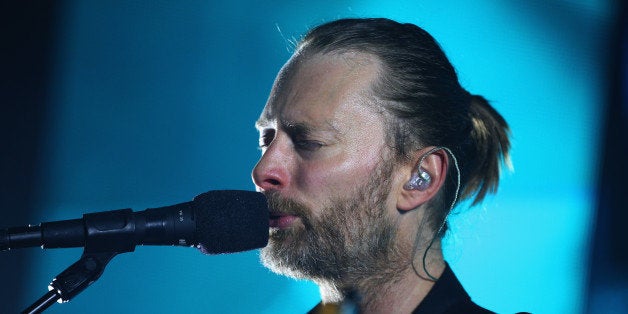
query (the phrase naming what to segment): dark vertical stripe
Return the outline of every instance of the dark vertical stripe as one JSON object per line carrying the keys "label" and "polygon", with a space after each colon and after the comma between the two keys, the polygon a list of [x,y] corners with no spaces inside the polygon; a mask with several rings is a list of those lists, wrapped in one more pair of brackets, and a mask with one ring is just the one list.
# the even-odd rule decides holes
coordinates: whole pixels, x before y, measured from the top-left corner
{"label": "dark vertical stripe", "polygon": [[[0,99],[0,179],[0,227],[26,224],[30,222],[35,199],[38,195],[39,183],[39,164],[45,115],[48,110],[47,104],[50,73],[55,1],[4,1],[0,6]],[[2,287],[0,294],[0,313],[17,313],[29,304],[20,304],[21,295],[25,286],[33,283],[24,282],[27,277],[30,251],[18,250],[0,253],[0,275]],[[46,281],[37,283],[42,287],[42,294],[45,293]]]}
{"label": "dark vertical stripe", "polygon": [[624,299],[624,306],[628,284],[628,186],[627,182],[628,176],[628,100],[626,96],[628,92],[628,27],[625,1],[619,1],[616,19],[607,49],[607,106],[601,150],[601,158],[596,217],[591,251],[587,313],[607,313],[626,310],[615,308],[617,300]]}

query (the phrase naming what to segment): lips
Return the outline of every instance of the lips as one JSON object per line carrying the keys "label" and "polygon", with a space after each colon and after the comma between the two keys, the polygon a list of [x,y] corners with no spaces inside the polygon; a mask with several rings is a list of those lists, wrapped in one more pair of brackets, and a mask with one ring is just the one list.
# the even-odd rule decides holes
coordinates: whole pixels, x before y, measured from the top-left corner
{"label": "lips", "polygon": [[293,224],[295,220],[299,219],[299,217],[291,214],[283,213],[271,212],[269,216],[269,227],[272,228],[284,229],[288,228]]}

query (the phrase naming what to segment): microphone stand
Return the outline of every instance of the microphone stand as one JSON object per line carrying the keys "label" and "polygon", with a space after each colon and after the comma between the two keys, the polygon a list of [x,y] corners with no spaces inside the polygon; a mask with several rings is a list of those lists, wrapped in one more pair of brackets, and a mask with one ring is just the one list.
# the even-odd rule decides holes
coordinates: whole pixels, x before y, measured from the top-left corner
{"label": "microphone stand", "polygon": [[103,272],[107,264],[118,252],[94,253],[86,253],[84,252],[80,259],[65,270],[52,280],[49,286],[50,291],[43,296],[22,312],[22,314],[27,314],[41,313],[57,301],[60,303],[69,301],[85,289],[99,278]]}

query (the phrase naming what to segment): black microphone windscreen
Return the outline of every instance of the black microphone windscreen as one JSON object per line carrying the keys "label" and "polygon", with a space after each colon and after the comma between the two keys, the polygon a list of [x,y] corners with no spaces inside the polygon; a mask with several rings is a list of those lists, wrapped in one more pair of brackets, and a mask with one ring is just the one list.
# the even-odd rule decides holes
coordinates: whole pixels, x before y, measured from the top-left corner
{"label": "black microphone windscreen", "polygon": [[194,208],[196,224],[195,238],[199,244],[198,248],[206,254],[232,253],[261,248],[267,245],[268,240],[269,216],[266,198],[263,194],[256,192],[232,190],[224,190],[222,191],[211,191],[199,195],[191,202]]}

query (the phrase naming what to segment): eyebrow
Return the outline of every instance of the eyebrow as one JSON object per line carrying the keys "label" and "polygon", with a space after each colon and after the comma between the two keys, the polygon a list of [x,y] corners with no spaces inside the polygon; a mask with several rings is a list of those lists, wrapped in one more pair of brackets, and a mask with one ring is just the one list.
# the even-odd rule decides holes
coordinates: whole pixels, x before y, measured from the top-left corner
{"label": "eyebrow", "polygon": [[[280,121],[279,124],[281,129],[285,130],[287,133],[294,134],[309,134],[313,132],[316,128],[311,126],[311,125],[306,123],[300,122],[284,121]],[[264,117],[256,121],[255,125],[258,130],[262,130],[267,128],[268,126],[272,124],[270,120]]]}
{"label": "eyebrow", "polygon": [[288,134],[295,135],[306,136],[310,134],[314,131],[315,131],[315,128],[310,125],[305,123],[295,122],[285,122],[281,121],[281,126]]}
{"label": "eyebrow", "polygon": [[263,129],[270,124],[270,121],[264,117],[260,117],[255,123],[255,128],[259,130]]}
{"label": "eyebrow", "polygon": [[[321,129],[310,124],[304,122],[284,121],[279,121],[280,128],[285,130],[287,133],[292,134],[307,135],[321,130]],[[266,117],[260,117],[255,124],[256,128],[261,131],[273,123]],[[337,135],[342,134],[332,121],[326,120],[324,124],[327,128],[322,129],[324,131],[330,131]]]}

